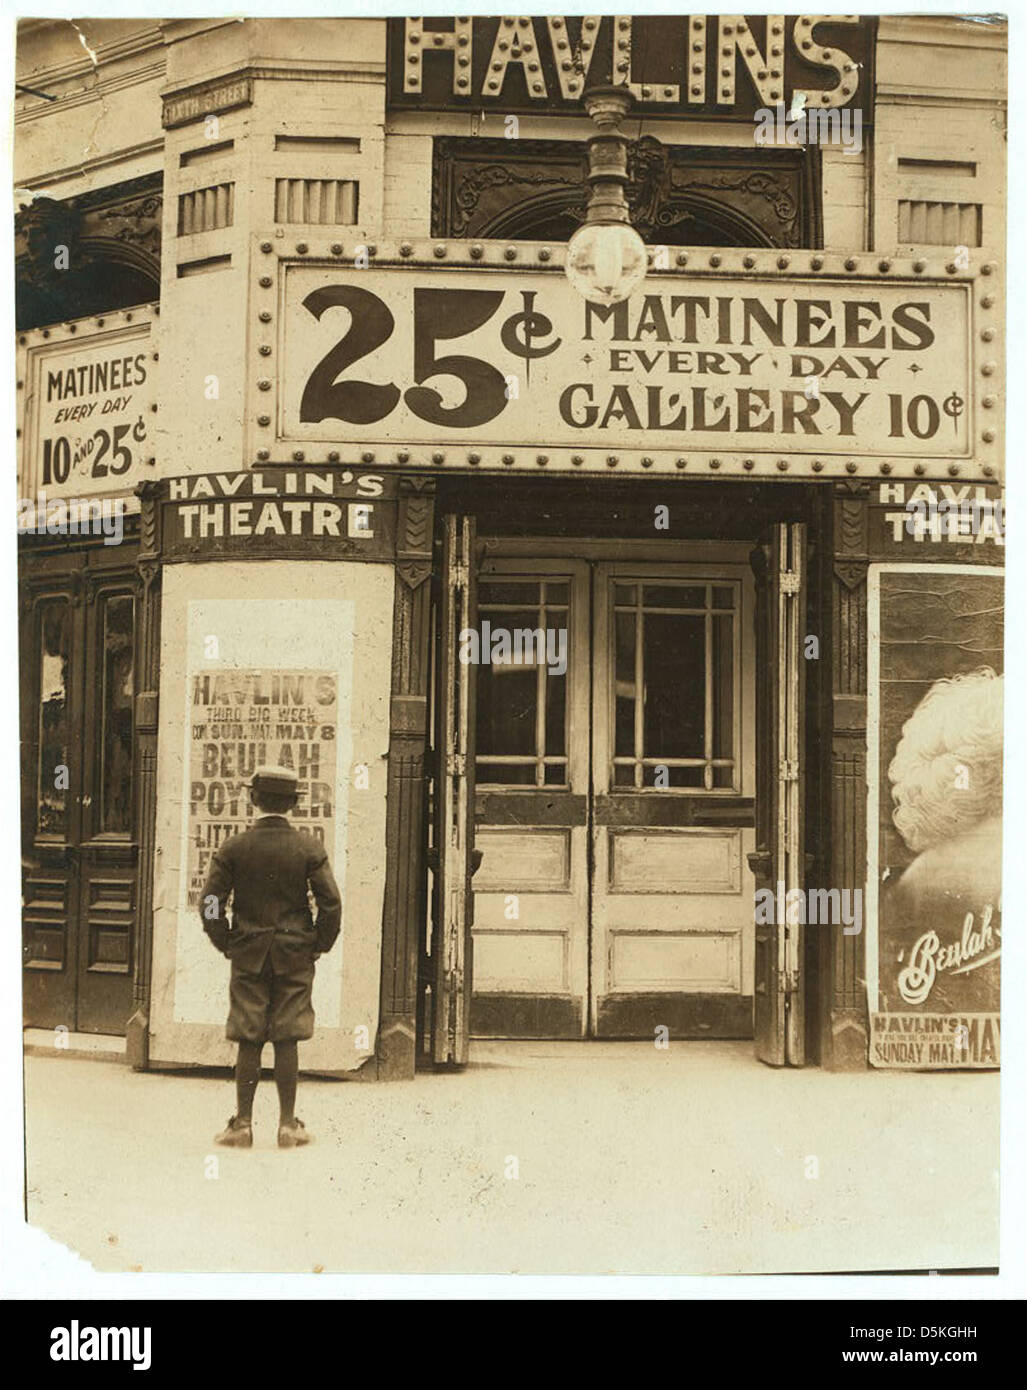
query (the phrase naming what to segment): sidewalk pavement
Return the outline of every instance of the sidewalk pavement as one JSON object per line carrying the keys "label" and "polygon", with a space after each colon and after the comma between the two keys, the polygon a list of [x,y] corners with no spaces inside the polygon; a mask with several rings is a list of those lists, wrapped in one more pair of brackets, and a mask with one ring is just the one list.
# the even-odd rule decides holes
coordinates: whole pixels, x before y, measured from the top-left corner
{"label": "sidewalk pavement", "polygon": [[750,1043],[683,1042],[662,1051],[647,1043],[474,1043],[471,1064],[463,1073],[426,1073],[409,1082],[360,1084],[301,1079],[298,1112],[316,1139],[306,1150],[278,1151],[276,1093],[269,1076],[257,1091],[253,1151],[218,1150],[211,1141],[235,1106],[229,1080],[188,1074],[138,1074],[115,1062],[33,1056],[25,1058],[29,1219],[102,1270],[691,1274],[946,1269],[998,1264],[998,1075],[981,1073],[828,1073],[818,1070],[773,1070],[753,1060]]}

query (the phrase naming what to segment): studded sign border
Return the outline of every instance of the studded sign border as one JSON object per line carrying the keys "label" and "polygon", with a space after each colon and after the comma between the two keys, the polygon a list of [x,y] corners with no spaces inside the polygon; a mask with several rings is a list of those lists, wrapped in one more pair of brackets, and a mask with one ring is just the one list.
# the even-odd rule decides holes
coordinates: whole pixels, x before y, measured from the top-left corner
{"label": "studded sign border", "polygon": [[[33,355],[46,347],[77,341],[87,349],[96,345],[97,340],[105,339],[115,346],[120,335],[129,340],[139,336],[146,344],[145,350],[152,366],[144,394],[145,414],[152,429],[160,398],[159,388],[154,389],[157,373],[152,369],[159,360],[158,338],[156,331],[160,310],[159,302],[151,302],[20,331],[16,335],[17,435],[17,472],[19,497],[26,496],[27,449],[33,448],[30,390]],[[126,498],[126,511],[130,513],[140,509],[133,490],[140,480],[137,476],[129,485],[87,492],[90,497],[122,496]],[[147,475],[159,476],[156,453],[151,433],[149,447],[143,460]],[[145,338],[137,332],[140,328],[146,328]]]}
{"label": "studded sign border", "polygon": [[901,477],[1001,481],[1003,474],[1003,279],[999,262],[986,253],[971,253],[965,267],[953,247],[906,258],[863,252],[725,248],[669,248],[670,263],[658,276],[712,282],[725,278],[800,282],[814,288],[820,279],[848,279],[866,286],[897,282],[967,285],[972,456],[848,458],[842,453],[750,449],[745,453],[693,447],[675,451],[604,445],[555,446],[544,452],[513,440],[504,445],[467,444],[448,438],[436,445],[395,443],[372,448],[340,439],[329,444],[287,439],[278,433],[285,269],[290,265],[350,266],[362,252],[374,268],[417,269],[457,267],[539,275],[563,273],[566,246],[541,243],[423,239],[344,242],[320,237],[287,237],[279,229],[254,237],[251,260],[255,325],[248,374],[248,437],[252,463],[356,464],[433,471],[498,472],[568,472],[607,476],[627,473],[755,478]]}

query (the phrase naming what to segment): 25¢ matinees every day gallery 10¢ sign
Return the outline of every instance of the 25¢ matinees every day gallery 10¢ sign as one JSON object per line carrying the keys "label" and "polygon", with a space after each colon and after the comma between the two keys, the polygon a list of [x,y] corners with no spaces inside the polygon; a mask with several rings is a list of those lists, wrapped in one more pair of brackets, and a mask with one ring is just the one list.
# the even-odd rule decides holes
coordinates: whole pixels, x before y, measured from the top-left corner
{"label": "25\u00a2 matinees every day gallery 10\u00a2 sign", "polygon": [[[844,472],[853,459],[899,471],[948,476],[955,460],[963,475],[995,476],[1002,458],[995,429],[980,429],[973,383],[977,368],[993,377],[996,364],[979,365],[980,335],[973,332],[973,277],[917,278],[917,273],[849,279],[819,257],[824,277],[754,274],[651,274],[630,300],[608,308],[584,302],[560,273],[424,266],[279,261],[284,309],[276,377],[258,384],[278,390],[277,439],[315,462],[333,441],[348,438],[371,453],[364,461],[494,466],[537,461],[558,466],[605,463],[607,450],[616,452],[615,463],[673,466],[679,457],[705,468],[707,453],[741,469],[807,471]],[[741,267],[757,257],[731,253]],[[991,408],[984,423],[994,426],[1000,413]],[[706,257],[719,266],[727,252]]]}

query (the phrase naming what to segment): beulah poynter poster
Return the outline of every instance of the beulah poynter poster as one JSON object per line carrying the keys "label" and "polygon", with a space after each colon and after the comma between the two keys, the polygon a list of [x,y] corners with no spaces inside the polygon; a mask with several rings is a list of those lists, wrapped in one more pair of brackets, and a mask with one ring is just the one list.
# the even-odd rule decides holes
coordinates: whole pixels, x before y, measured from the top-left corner
{"label": "beulah poynter poster", "polygon": [[192,676],[190,714],[190,756],[187,903],[197,909],[212,855],[230,836],[245,830],[254,818],[247,784],[258,766],[269,765],[288,767],[298,774],[299,801],[290,816],[296,827],[313,835],[331,849],[334,842],[334,792],[336,772],[337,677],[334,672],[306,670],[238,670],[227,672],[201,672]]}
{"label": "beulah poynter poster", "polygon": [[932,564],[871,567],[868,690],[868,989],[871,1027],[870,1058],[872,1065],[916,1069],[998,1067],[999,1061],[1003,687],[1003,574],[994,568]]}

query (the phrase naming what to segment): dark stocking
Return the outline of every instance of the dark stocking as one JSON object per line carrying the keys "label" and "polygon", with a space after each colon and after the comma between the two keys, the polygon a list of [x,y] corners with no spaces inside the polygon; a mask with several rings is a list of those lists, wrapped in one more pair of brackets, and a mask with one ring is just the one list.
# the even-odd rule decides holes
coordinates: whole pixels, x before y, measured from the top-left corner
{"label": "dark stocking", "polygon": [[298,1078],[298,1042],[294,1039],[274,1042],[274,1076],[280,1102],[280,1124],[289,1124],[293,1121]]}
{"label": "dark stocking", "polygon": [[251,1120],[255,1093],[259,1078],[262,1043],[239,1042],[235,1073],[237,1096],[237,1114],[240,1119]]}

